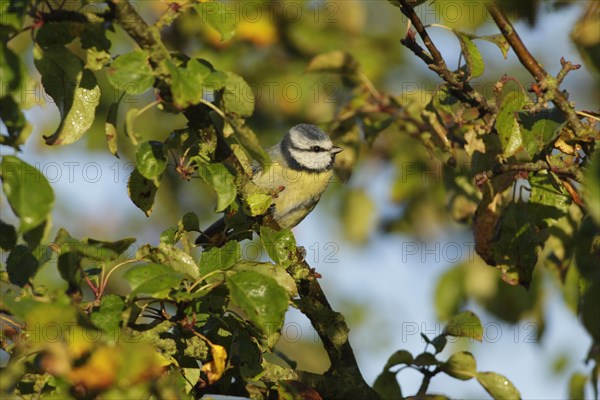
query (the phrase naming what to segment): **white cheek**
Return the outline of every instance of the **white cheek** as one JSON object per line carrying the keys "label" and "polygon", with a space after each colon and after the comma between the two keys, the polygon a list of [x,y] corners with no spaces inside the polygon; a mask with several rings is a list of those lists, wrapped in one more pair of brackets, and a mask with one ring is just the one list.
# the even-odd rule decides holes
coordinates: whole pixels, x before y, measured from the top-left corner
{"label": "white cheek", "polygon": [[323,169],[327,167],[328,167],[331,162],[331,155],[327,152],[321,152],[323,153],[318,153],[314,159],[314,168],[317,169]]}
{"label": "white cheek", "polygon": [[290,153],[293,158],[302,166],[309,169],[321,170],[327,168],[331,161],[331,155],[327,152],[316,153],[299,151],[294,149],[290,149]]}

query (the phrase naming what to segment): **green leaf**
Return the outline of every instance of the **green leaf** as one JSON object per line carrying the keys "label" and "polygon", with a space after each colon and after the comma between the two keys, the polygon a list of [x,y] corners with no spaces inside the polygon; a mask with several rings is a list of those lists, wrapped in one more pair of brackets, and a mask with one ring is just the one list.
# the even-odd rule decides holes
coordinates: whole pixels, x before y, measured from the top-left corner
{"label": "green leaf", "polygon": [[215,210],[216,212],[220,212],[226,209],[229,205],[235,201],[237,192],[234,182],[234,177],[224,165],[220,163],[204,163],[199,165],[198,174],[204,181],[214,189],[217,195],[217,204]]}
{"label": "green leaf", "polygon": [[430,366],[439,365],[440,363],[435,357],[434,355],[428,352],[424,352],[416,356],[414,360],[413,364],[417,366]]}
{"label": "green leaf", "polygon": [[411,365],[414,361],[413,357],[411,353],[405,350],[398,350],[389,357],[387,362],[383,370],[388,370],[388,369],[400,364],[404,364]]}
{"label": "green leaf", "polygon": [[596,149],[596,151],[592,154],[584,172],[583,193],[587,211],[598,226],[600,226],[600,150]]}
{"label": "green leaf", "polygon": [[9,254],[6,261],[6,266],[10,282],[14,284],[22,287],[30,281],[30,279],[34,277],[39,267],[38,261],[27,247],[23,245],[17,245]]}
{"label": "green leaf", "polygon": [[231,269],[235,271],[254,271],[274,279],[279,285],[285,289],[289,297],[293,298],[298,296],[298,288],[293,278],[285,269],[271,263],[240,261],[235,264]]}
{"label": "green leaf", "polygon": [[216,91],[224,88],[228,76],[225,72],[214,70],[204,78],[204,86],[206,90]]}
{"label": "green leaf", "polygon": [[160,237],[160,242],[173,245],[177,243],[181,235],[177,226],[172,226],[162,231]]}
{"label": "green leaf", "polygon": [[23,234],[23,238],[27,244],[30,249],[36,249],[45,238],[49,232],[51,227],[51,221],[50,223],[51,218],[49,217],[41,223],[36,227]]}
{"label": "green leaf", "polygon": [[499,135],[505,157],[510,157],[514,155],[523,144],[520,126],[517,119],[517,112],[521,110],[526,104],[526,97],[520,90],[510,92],[503,98],[497,118],[495,122],[495,127]]}
{"label": "green leaf", "polygon": [[[535,227],[530,221],[532,211],[535,210],[535,204],[525,203],[515,203],[511,202],[504,210],[501,216],[497,230],[496,240],[493,244],[493,253],[497,264],[507,266],[503,270],[503,279],[510,284],[520,284],[528,288],[531,281],[533,272],[538,259],[537,252],[539,245],[539,241],[535,231]],[[541,205],[536,208],[542,208]]]}
{"label": "green leaf", "polygon": [[177,225],[171,227],[166,229],[161,233],[160,240],[162,243],[171,244],[175,244],[181,240],[184,236],[186,232],[199,232],[199,220],[197,215],[192,212],[187,212],[182,218]]}
{"label": "green leaf", "polygon": [[237,22],[236,20],[237,14],[229,9],[228,3],[219,1],[213,1],[211,2],[204,2],[195,5],[196,11],[201,15],[203,22],[206,21],[209,25],[220,33],[222,41],[227,41],[233,37],[237,26]]}
{"label": "green leaf", "polygon": [[560,133],[560,128],[565,121],[565,117],[560,110],[554,108],[550,110],[545,110],[532,114],[524,112],[519,113],[519,120],[521,124],[521,134],[525,149],[531,159],[534,159],[536,155],[557,138]]}
{"label": "green leaf", "polygon": [[188,212],[182,217],[181,222],[182,226],[185,231],[190,232],[198,232],[200,231],[199,224],[199,219],[197,214],[193,212]]}
{"label": "green leaf", "polygon": [[588,380],[588,376],[578,372],[574,372],[569,381],[569,399],[585,399],[585,386]]}
{"label": "green leaf", "polygon": [[255,97],[252,89],[243,78],[238,75],[231,72],[226,72],[226,80],[221,95],[222,107],[225,112],[234,114],[243,117],[248,117],[253,114],[254,110]]}
{"label": "green leaf", "polygon": [[154,141],[149,141],[141,144],[136,153],[136,168],[140,173],[144,177],[151,180],[159,180],[167,165],[167,158],[165,152],[164,145],[162,142]]}
{"label": "green leaf", "polygon": [[267,194],[260,193],[256,193],[247,197],[244,201],[244,212],[250,216],[258,216],[266,214],[270,207],[273,203],[273,197]]}
{"label": "green leaf", "polygon": [[99,71],[111,62],[111,56],[109,52],[102,50],[98,50],[94,47],[86,51],[86,60],[85,67],[93,71]]}
{"label": "green leaf", "polygon": [[200,275],[198,267],[192,257],[187,253],[172,245],[164,243],[160,243],[157,247],[152,247],[148,245],[145,245],[140,248],[136,254],[136,258],[142,258],[151,261],[151,262],[168,266],[175,271],[186,274],[194,279],[198,279]]}
{"label": "green leaf", "polygon": [[279,285],[274,279],[254,271],[242,271],[230,276],[228,276],[226,282],[230,291],[231,299],[247,316],[249,320],[255,324],[267,337],[267,342],[271,347],[274,343],[283,324],[285,313],[288,307],[288,296],[284,288]]}
{"label": "green leaf", "polygon": [[296,261],[295,257],[296,247],[295,238],[290,230],[283,229],[279,231],[276,231],[266,226],[260,226],[260,238],[267,253],[275,263],[285,268]]}
{"label": "green leaf", "polygon": [[199,381],[201,374],[200,368],[180,368],[180,372],[185,378],[185,393],[190,393],[194,387],[196,382],[200,382]]}
{"label": "green leaf", "polygon": [[436,285],[434,303],[438,320],[446,321],[458,313],[467,300],[467,296],[465,292],[465,281],[466,277],[464,265],[460,264],[446,270],[440,277]]}
{"label": "green leaf", "polygon": [[[99,52],[107,52],[111,49],[111,44],[110,40],[106,36],[106,26],[104,22],[91,23],[87,22],[89,23],[85,23],[84,31],[80,34],[81,45],[83,49],[95,49]],[[112,30],[112,26],[108,28]]]}
{"label": "green leaf", "polygon": [[[48,301],[48,297],[43,297],[35,298],[23,296],[16,297],[2,295],[3,308],[7,308],[14,315],[21,319],[25,326],[30,327],[58,327],[76,326],[78,311],[67,296],[63,293],[56,293],[53,297],[51,302]],[[37,341],[28,341],[32,345],[43,345],[52,342],[56,343],[57,336],[52,336],[40,335]],[[68,329],[56,329],[56,334],[62,336],[63,340],[68,341],[73,330]]]}
{"label": "green leaf", "polygon": [[553,175],[544,171],[530,174],[528,178],[531,188],[528,211],[528,215],[530,222],[539,228],[545,223],[552,226],[558,219],[567,214],[569,207],[572,202],[570,195],[564,190],[562,184],[556,181]]}
{"label": "green leaf", "polygon": [[375,203],[367,191],[361,188],[349,189],[344,197],[342,208],[342,219],[345,237],[352,243],[357,244],[366,244],[376,227],[376,219],[375,217],[376,207]]}
{"label": "green leaf", "polygon": [[[27,74],[27,70],[21,58],[10,49],[4,41],[0,45],[0,84],[2,84],[2,91],[0,94],[0,98],[7,96],[7,95],[16,91],[23,85],[23,82]],[[0,15],[4,16],[4,14],[0,14]]]}
{"label": "green leaf", "polygon": [[115,241],[105,241],[89,238],[84,240],[84,243],[94,247],[95,248],[103,250],[103,253],[97,253],[101,257],[95,257],[96,259],[101,260],[112,260],[116,259],[119,255],[123,254],[136,240],[135,238],[126,238]]}
{"label": "green leaf", "polygon": [[57,261],[57,267],[62,279],[68,282],[70,287],[75,288],[79,288],[79,275],[82,258],[81,254],[76,250],[80,243],[77,239],[72,238],[67,231],[61,228],[57,234],[54,242],[54,246],[60,246],[60,254]]}
{"label": "green leaf", "polygon": [[3,222],[5,221],[0,220],[0,248],[6,251],[12,250],[15,246],[17,242],[17,233],[15,228],[13,225]]}
{"label": "green leaf", "polygon": [[442,371],[451,376],[457,379],[464,380],[469,380],[477,375],[477,371],[476,360],[470,352],[459,352],[453,354],[441,367]]}
{"label": "green leaf", "polygon": [[356,74],[359,69],[359,63],[352,55],[344,51],[338,50],[318,55],[311,59],[306,68],[306,72],[326,72],[342,74]]}
{"label": "green leaf", "polygon": [[366,138],[370,141],[374,140],[378,134],[389,127],[395,120],[395,119],[387,114],[379,113],[375,113],[363,117],[362,122],[362,126],[364,130],[365,139]]}
{"label": "green leaf", "polygon": [[148,216],[152,213],[152,209],[155,197],[158,187],[155,182],[144,177],[141,174],[137,169],[134,169],[129,177],[128,186],[128,194],[134,204]]}
{"label": "green leaf", "polygon": [[114,102],[110,104],[107,114],[105,124],[105,135],[108,147],[111,154],[119,158],[118,153],[117,127],[117,123],[118,109],[120,102]]}
{"label": "green leaf", "polygon": [[7,2],[0,2],[0,14],[2,17],[1,23],[2,25],[1,36],[3,42],[10,33],[15,33],[21,29],[28,11],[25,2],[18,2],[14,1],[10,2],[6,1]]}
{"label": "green leaf", "polygon": [[125,91],[130,94],[137,94],[142,93],[151,87],[154,82],[154,75],[148,61],[147,53],[141,49],[137,49],[128,53],[118,56],[107,69],[107,77],[110,84],[115,88],[119,90]]}
{"label": "green leaf", "polygon": [[117,334],[120,329],[120,325],[125,304],[124,300],[120,296],[113,294],[103,295],[99,310],[91,313],[90,318],[93,324],[108,334],[111,339],[116,340],[117,338]]}
{"label": "green leaf", "polygon": [[0,118],[6,127],[8,132],[8,136],[0,135],[0,143],[18,149],[24,143],[31,133],[32,127],[25,118],[25,116],[19,106],[12,97],[7,96],[0,99]]}
{"label": "green leaf", "polygon": [[84,29],[84,25],[82,22],[68,21],[46,21],[38,30],[37,28],[35,38],[36,44],[46,49],[54,45],[64,46],[74,40]]}
{"label": "green leaf", "polygon": [[435,349],[437,354],[443,351],[443,350],[447,344],[447,340],[446,335],[442,334],[435,337],[431,342]]}
{"label": "green leaf", "polygon": [[211,72],[211,68],[195,59],[190,59],[187,63],[185,67],[178,67],[170,61],[166,62],[172,77],[171,91],[175,106],[181,109],[197,104],[202,100],[203,90],[205,87],[204,80]]}
{"label": "green leaf", "polygon": [[385,400],[392,400],[403,399],[401,389],[396,377],[396,373],[384,370],[376,379],[373,385],[373,389]]}
{"label": "green leaf", "polygon": [[[600,40],[595,34],[598,30],[598,9],[595,7],[587,7],[585,11],[573,26],[570,36],[579,51],[581,59],[583,60],[588,70],[592,71],[595,75],[596,79],[600,74]],[[595,397],[598,397],[597,392]]]}
{"label": "green leaf", "polygon": [[83,68],[83,63],[78,57],[65,47],[58,45],[53,45],[44,51],[38,47],[34,47],[34,62],[42,77],[42,83],[46,92],[52,97],[61,115],[61,120],[58,128],[52,135],[44,138],[47,145],[64,145],[72,143],[78,140],[87,132],[94,122],[96,108],[100,99],[100,89],[92,72]]}
{"label": "green leaf", "polygon": [[126,135],[129,139],[133,145],[138,146],[141,135],[135,130],[134,123],[137,118],[140,114],[140,110],[137,108],[130,108],[126,114],[125,127],[125,131]]}
{"label": "green leaf", "polygon": [[461,46],[462,54],[464,55],[469,73],[470,76],[474,78],[481,76],[484,72],[485,66],[483,59],[477,47],[469,37],[469,36],[463,33],[458,31],[454,31],[459,40]]}
{"label": "green leaf", "polygon": [[[590,283],[583,280],[580,281],[586,283],[586,287],[582,289],[583,292],[581,297],[580,304],[581,320],[583,325],[589,333],[595,342],[600,342],[600,320],[598,317],[598,304],[600,304],[600,282],[598,282],[598,277],[596,280]],[[596,235],[597,240],[600,238]]]}
{"label": "green leaf", "polygon": [[48,218],[48,216],[53,207],[55,198],[51,187],[47,180],[40,171],[14,156],[4,156],[0,164],[1,169],[0,174],[3,190],[13,211],[20,219],[19,233],[25,233],[35,228]]}
{"label": "green leaf", "polygon": [[239,120],[230,121],[235,132],[235,136],[247,153],[263,167],[270,162],[269,156],[258,140],[254,132],[250,128],[243,124],[243,121]]}
{"label": "green leaf", "polygon": [[75,288],[79,287],[80,273],[84,260],[105,261],[113,261],[123,254],[136,239],[131,238],[127,238],[113,242],[108,242],[96,240],[91,238],[80,241],[72,237],[66,230],[61,228],[55,237],[53,247],[59,246],[60,250],[58,260],[58,269],[62,278]]}
{"label": "green leaf", "polygon": [[457,337],[465,337],[477,340],[481,342],[483,335],[483,328],[480,319],[472,311],[465,311],[453,317],[446,326],[444,330],[444,334]]}
{"label": "green leaf", "polygon": [[521,399],[521,396],[519,392],[511,382],[505,376],[492,372],[477,372],[477,379],[482,386],[494,399],[499,400],[507,399],[508,400]]}
{"label": "green leaf", "polygon": [[132,291],[129,297],[134,298],[138,293],[143,293],[161,298],[167,297],[171,289],[178,287],[185,275],[175,271],[168,266],[160,264],[145,264],[143,265],[137,265],[128,270],[124,275],[124,279],[128,281],[132,287]]}
{"label": "green leaf", "polygon": [[492,35],[489,35],[471,38],[474,39],[484,40],[497,45],[501,52],[504,58],[507,59],[508,51],[510,50],[510,46],[504,35],[500,34],[496,34]]}
{"label": "green leaf", "polygon": [[226,270],[232,267],[241,257],[241,250],[239,242],[235,241],[228,241],[222,248],[214,247],[207,251],[203,251],[200,257],[199,265],[200,275],[203,276],[215,270]]}

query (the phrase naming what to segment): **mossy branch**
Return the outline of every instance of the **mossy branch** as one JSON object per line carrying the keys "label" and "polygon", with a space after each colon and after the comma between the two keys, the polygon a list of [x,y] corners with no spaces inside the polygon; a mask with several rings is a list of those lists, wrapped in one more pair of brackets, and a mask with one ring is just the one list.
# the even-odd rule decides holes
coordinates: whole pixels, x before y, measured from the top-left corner
{"label": "mossy branch", "polygon": [[[376,392],[366,384],[361,374],[348,339],[348,328],[342,315],[332,309],[316,278],[315,274],[306,262],[302,261],[293,267],[293,273],[300,292],[299,308],[309,319],[322,340],[332,365],[325,375],[318,375],[295,370],[293,375],[306,384],[315,387],[324,398],[345,398],[380,399]],[[157,75],[156,87],[161,88],[169,84],[170,76],[164,62],[171,58],[160,37],[160,32],[146,23],[128,1],[113,1],[109,4],[114,9],[117,21],[128,34],[140,47],[148,52],[151,63]],[[210,126],[209,108],[201,104],[182,110],[193,128],[202,129]],[[229,158],[235,158],[229,149],[224,149],[223,154]]]}
{"label": "mossy branch", "polygon": [[[300,298],[297,302],[300,311],[308,317],[323,343],[331,363],[329,370],[324,375],[327,379],[321,380],[309,375],[302,376],[308,379],[307,383],[316,385],[317,391],[325,398],[335,398],[380,399],[380,396],[364,381],[349,341],[349,329],[344,319],[343,315],[333,310],[328,301],[317,279],[317,275],[306,262],[302,261],[290,267],[289,272],[294,278],[298,287]],[[297,257],[301,256],[299,251]]]}

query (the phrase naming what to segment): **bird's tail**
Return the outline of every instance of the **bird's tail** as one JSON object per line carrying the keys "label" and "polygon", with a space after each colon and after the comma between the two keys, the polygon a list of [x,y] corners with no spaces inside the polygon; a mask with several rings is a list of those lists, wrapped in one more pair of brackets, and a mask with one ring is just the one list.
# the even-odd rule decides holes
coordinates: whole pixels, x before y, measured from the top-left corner
{"label": "bird's tail", "polygon": [[220,247],[224,245],[227,240],[227,228],[225,223],[225,219],[222,217],[211,225],[201,233],[198,237],[195,242],[196,245],[209,246],[213,246]]}

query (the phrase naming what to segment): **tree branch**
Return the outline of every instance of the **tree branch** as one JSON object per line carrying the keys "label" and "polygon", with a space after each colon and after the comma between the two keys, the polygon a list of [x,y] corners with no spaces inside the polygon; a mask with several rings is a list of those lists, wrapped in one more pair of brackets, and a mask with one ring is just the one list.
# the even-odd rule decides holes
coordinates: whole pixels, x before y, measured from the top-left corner
{"label": "tree branch", "polygon": [[110,7],[115,11],[116,18],[120,25],[135,42],[142,48],[148,52],[150,61],[154,69],[157,74],[157,78],[167,84],[170,82],[170,74],[164,62],[171,59],[169,52],[162,42],[160,35],[160,31],[156,28],[149,25],[144,21],[133,6],[127,0],[115,1],[114,0],[109,2]]}
{"label": "tree branch", "polygon": [[[331,368],[322,376],[299,371],[294,373],[306,384],[315,386],[320,394],[325,398],[354,398],[380,400],[380,396],[365,382],[361,374],[348,339],[349,330],[342,315],[332,309],[314,274],[306,262],[302,261],[290,267],[290,272],[297,283],[300,295],[298,302],[299,308],[309,319],[322,340],[331,362]],[[157,87],[161,87],[170,81],[170,75],[164,61],[171,59],[169,53],[161,40],[159,31],[145,22],[127,0],[113,1],[109,3],[115,11],[118,22],[140,47],[148,51],[151,63],[157,74]],[[182,110],[193,128],[202,129],[210,124],[207,107],[201,104]]]}
{"label": "tree branch", "polygon": [[411,21],[415,28],[431,55],[427,54],[415,40],[414,34],[408,33],[406,37],[400,42],[426,63],[432,71],[436,72],[449,86],[449,90],[452,95],[463,102],[477,108],[482,116],[488,115],[493,118],[497,113],[497,108],[493,105],[488,103],[487,99],[480,93],[475,90],[469,83],[463,80],[460,75],[449,70],[440,52],[429,36],[422,22],[412,7],[407,0],[398,0],[401,12]]}
{"label": "tree branch", "polygon": [[[568,101],[567,97],[559,90],[559,85],[567,71],[562,72],[557,79],[547,73],[525,46],[512,24],[496,3],[490,3],[487,7],[490,14],[503,35],[511,47],[515,52],[521,63],[531,74],[540,85],[541,88],[550,91],[551,95],[550,99],[554,105],[564,113],[570,126],[574,131],[576,136],[581,136],[587,131],[578,117],[572,103]],[[562,63],[564,69],[566,63]]]}
{"label": "tree branch", "polygon": [[475,175],[475,182],[477,186],[480,186],[492,178],[499,175],[509,172],[536,172],[546,170],[556,173],[558,175],[580,181],[582,180],[582,174],[578,167],[574,165],[573,166],[561,167],[552,166],[546,161],[540,160],[536,162],[507,164],[498,164],[490,170],[481,172]]}
{"label": "tree branch", "polygon": [[398,0],[401,6],[400,8],[402,12],[413,24],[420,37],[432,56],[434,64],[442,75],[444,75],[444,79],[448,81],[452,80],[451,74],[441,54],[430,38],[421,21],[412,7],[406,0]]}
{"label": "tree branch", "polygon": [[[300,298],[297,302],[299,309],[311,322],[319,336],[329,357],[331,364],[330,369],[323,375],[329,379],[321,380],[311,379],[309,383],[316,384],[317,391],[325,398],[350,398],[379,400],[380,396],[365,382],[359,369],[348,337],[349,329],[342,315],[332,309],[318,281],[315,273],[304,260],[303,261],[289,267],[289,272],[294,278],[298,287]],[[299,251],[298,257],[302,256]]]}

